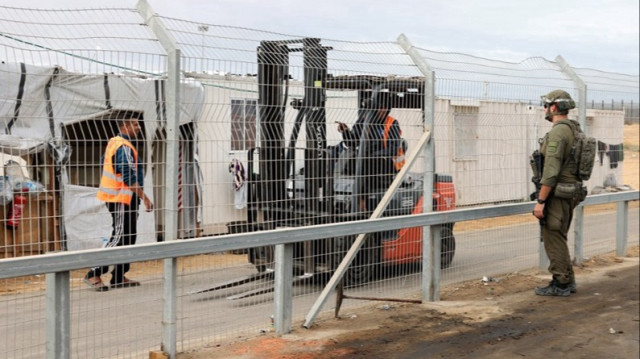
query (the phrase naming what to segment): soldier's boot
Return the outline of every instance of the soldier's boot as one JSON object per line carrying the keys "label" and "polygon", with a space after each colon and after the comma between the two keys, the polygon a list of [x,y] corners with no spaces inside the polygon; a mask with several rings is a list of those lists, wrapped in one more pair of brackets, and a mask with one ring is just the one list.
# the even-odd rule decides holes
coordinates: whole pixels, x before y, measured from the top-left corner
{"label": "soldier's boot", "polygon": [[[568,288],[570,289],[570,293],[572,294],[577,293],[577,286],[575,280],[574,280],[568,284]],[[549,283],[549,285],[556,284],[558,284],[558,282],[554,279],[552,279]]]}
{"label": "soldier's boot", "polygon": [[535,295],[546,296],[560,296],[565,297],[570,296],[571,293],[570,284],[564,285],[564,286],[558,283],[554,280],[552,280],[547,287],[535,287]]}

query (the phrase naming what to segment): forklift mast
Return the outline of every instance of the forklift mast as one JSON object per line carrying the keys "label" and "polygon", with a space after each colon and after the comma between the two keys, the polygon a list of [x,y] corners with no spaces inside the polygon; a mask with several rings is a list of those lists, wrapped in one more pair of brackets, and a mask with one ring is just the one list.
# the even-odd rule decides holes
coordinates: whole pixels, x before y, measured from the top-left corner
{"label": "forklift mast", "polygon": [[[358,115],[366,117],[368,122],[378,108],[384,103],[385,108],[423,108],[424,78],[399,78],[364,75],[360,76],[332,76],[328,73],[327,52],[332,48],[321,46],[319,38],[304,38],[295,40],[262,41],[257,49],[258,71],[258,108],[261,133],[258,165],[259,175],[256,187],[258,194],[255,209],[262,212],[264,223],[270,226],[300,224],[309,225],[333,222],[332,211],[333,180],[327,155],[326,90],[354,90],[358,92]],[[288,98],[288,83],[291,78],[289,54],[295,52],[302,52],[304,98],[291,101],[292,107],[298,111],[288,145],[285,141],[285,114]],[[295,146],[303,121],[306,140],[304,151],[304,209],[293,207],[286,188],[287,179],[295,176],[294,169]],[[250,221],[256,221],[256,214],[249,214]],[[361,149],[367,145],[365,140]]]}
{"label": "forklift mast", "polygon": [[261,134],[260,142],[259,165],[260,180],[258,191],[261,197],[261,202],[268,203],[278,203],[284,199],[285,193],[284,181],[285,175],[283,160],[284,142],[284,109],[283,99],[284,91],[283,82],[289,77],[288,68],[288,48],[283,42],[262,41],[257,51],[258,65],[258,91],[259,95],[258,106]]}
{"label": "forklift mast", "polygon": [[[318,38],[308,38],[303,40],[304,68],[304,97],[302,110],[305,114],[306,145],[304,153],[305,183],[305,190],[306,194],[305,205],[308,213],[326,213],[327,206],[326,196],[327,192],[326,183],[326,150],[327,146],[326,131],[326,97],[325,82],[327,75],[327,49],[321,46]],[[310,216],[319,222],[321,216]]]}
{"label": "forklift mast", "polygon": [[[290,141],[295,144],[302,119],[305,123],[306,145],[304,152],[305,184],[306,198],[305,205],[307,213],[320,213],[326,211],[326,173],[325,154],[327,145],[326,136],[326,115],[325,104],[326,100],[325,81],[327,74],[327,52],[330,48],[320,46],[320,38],[305,38],[300,40],[262,41],[257,51],[258,69],[258,91],[259,95],[258,106],[261,134],[259,161],[260,182],[259,187],[261,207],[268,208],[264,213],[266,222],[277,223],[286,219],[287,213],[286,179],[289,175],[289,168],[295,149],[291,148],[285,148],[284,120],[288,90],[289,70],[289,53],[302,51],[303,55],[304,96],[303,100],[295,100],[292,104],[299,112]],[[317,221],[319,216],[310,215],[308,220]]]}

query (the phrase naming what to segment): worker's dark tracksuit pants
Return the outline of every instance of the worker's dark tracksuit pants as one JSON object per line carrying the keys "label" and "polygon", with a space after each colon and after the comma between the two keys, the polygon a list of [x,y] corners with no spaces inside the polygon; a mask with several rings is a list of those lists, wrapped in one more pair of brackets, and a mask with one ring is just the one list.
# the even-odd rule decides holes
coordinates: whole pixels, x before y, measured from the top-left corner
{"label": "worker's dark tracksuit pants", "polygon": [[[134,194],[129,206],[122,203],[111,203],[107,202],[106,205],[112,217],[112,233],[110,238],[106,245],[106,248],[127,245],[131,245],[135,244],[137,236],[137,224],[139,204],[139,198]],[[125,274],[130,270],[130,263],[121,263],[115,264],[112,272],[111,284],[122,283]],[[99,276],[108,272],[109,266],[103,266],[101,267],[95,267],[90,269],[87,275],[88,278]]]}
{"label": "worker's dark tracksuit pants", "polygon": [[569,252],[567,240],[567,234],[572,220],[573,210],[577,202],[575,199],[562,199],[551,196],[546,205],[545,212],[545,224],[542,229],[544,247],[550,262],[548,269],[554,278],[560,285],[565,285],[575,281],[575,279]]}

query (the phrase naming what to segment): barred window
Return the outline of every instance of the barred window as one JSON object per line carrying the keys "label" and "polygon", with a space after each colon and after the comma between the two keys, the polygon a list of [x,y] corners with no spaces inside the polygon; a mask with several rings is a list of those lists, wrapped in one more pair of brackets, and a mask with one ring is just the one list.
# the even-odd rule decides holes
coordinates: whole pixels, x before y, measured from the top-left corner
{"label": "barred window", "polygon": [[257,100],[253,99],[231,99],[231,151],[240,151],[247,150],[256,146],[257,130]]}

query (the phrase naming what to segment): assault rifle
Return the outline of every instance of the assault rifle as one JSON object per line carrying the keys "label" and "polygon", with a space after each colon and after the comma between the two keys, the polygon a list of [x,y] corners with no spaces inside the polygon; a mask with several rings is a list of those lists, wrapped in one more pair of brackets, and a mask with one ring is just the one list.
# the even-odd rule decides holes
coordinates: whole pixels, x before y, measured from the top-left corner
{"label": "assault rifle", "polygon": [[535,150],[530,157],[530,164],[533,172],[533,176],[531,180],[535,186],[535,192],[530,194],[530,200],[537,200],[542,185],[541,182],[544,165],[544,155],[537,150]]}
{"label": "assault rifle", "polygon": [[[541,189],[542,185],[541,183],[544,165],[544,155],[539,150],[535,150],[530,157],[530,164],[533,172],[533,176],[531,180],[535,186],[535,191],[530,196],[530,200],[534,201],[538,199],[539,193]],[[545,218],[539,219],[541,230],[545,223]],[[540,239],[542,242],[542,234]]]}

